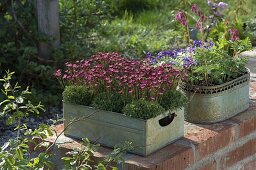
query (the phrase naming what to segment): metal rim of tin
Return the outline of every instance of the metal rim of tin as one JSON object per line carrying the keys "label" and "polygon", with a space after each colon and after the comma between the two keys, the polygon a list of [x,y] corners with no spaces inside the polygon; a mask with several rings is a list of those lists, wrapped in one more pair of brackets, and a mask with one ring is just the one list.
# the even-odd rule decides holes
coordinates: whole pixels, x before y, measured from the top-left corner
{"label": "metal rim of tin", "polygon": [[225,83],[221,84],[222,85],[205,86],[191,85],[187,83],[182,83],[180,87],[184,90],[188,92],[193,92],[199,94],[216,94],[221,93],[228,90],[233,88],[244,83],[249,82],[250,78],[250,71],[247,67],[247,73],[235,79]]}

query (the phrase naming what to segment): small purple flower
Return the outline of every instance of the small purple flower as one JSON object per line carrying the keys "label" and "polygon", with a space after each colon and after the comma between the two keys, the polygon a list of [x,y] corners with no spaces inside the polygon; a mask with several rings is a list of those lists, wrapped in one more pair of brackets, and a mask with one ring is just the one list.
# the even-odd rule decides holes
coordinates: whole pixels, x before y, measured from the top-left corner
{"label": "small purple flower", "polygon": [[181,23],[183,26],[187,26],[187,21],[186,20],[182,20]]}
{"label": "small purple flower", "polygon": [[59,69],[53,74],[57,77],[61,77],[62,75],[62,71],[63,70]]}
{"label": "small purple flower", "polygon": [[183,49],[180,49],[176,52],[179,53],[184,53],[185,51],[185,49],[181,48]]}
{"label": "small purple flower", "polygon": [[203,45],[202,41],[196,40],[195,39],[193,43],[195,47],[202,47],[202,43]]}
{"label": "small purple flower", "polygon": [[189,56],[185,56],[182,60],[183,60],[183,67],[189,67],[193,65],[194,63],[193,59]]}
{"label": "small purple flower", "polygon": [[203,23],[207,18],[205,15],[201,15],[200,18]]}
{"label": "small purple flower", "polygon": [[170,52],[172,53],[171,58],[176,59],[177,58],[177,54],[178,52],[179,51],[173,50]]}
{"label": "small purple flower", "polygon": [[183,13],[185,12],[180,11],[176,14],[175,18],[178,22],[179,21],[183,19],[185,14]]}
{"label": "small purple flower", "polygon": [[209,46],[212,47],[216,44],[212,41],[210,41]]}
{"label": "small purple flower", "polygon": [[162,51],[161,51],[157,54],[156,58],[158,59],[162,59],[160,58],[164,57],[164,55]]}
{"label": "small purple flower", "polygon": [[169,61],[168,64],[172,66],[177,64],[177,62],[173,61]]}
{"label": "small purple flower", "polygon": [[223,10],[227,8],[228,6],[229,5],[223,2],[219,2],[217,6],[219,9]]}
{"label": "small purple flower", "polygon": [[157,62],[158,61],[154,58],[152,58],[149,60],[149,64],[152,65],[156,64]]}
{"label": "small purple flower", "polygon": [[191,7],[191,11],[195,13],[197,13],[199,10],[198,6],[195,4],[194,3]]}
{"label": "small purple flower", "polygon": [[196,21],[196,28],[201,31],[202,29],[202,22],[198,21],[197,23]]}
{"label": "small purple flower", "polygon": [[188,47],[187,50],[187,52],[192,53],[194,53],[195,49],[195,47]]}
{"label": "small purple flower", "polygon": [[162,53],[165,57],[166,56],[170,57],[174,55],[173,51],[165,51]]}
{"label": "small purple flower", "polygon": [[182,11],[180,11],[176,14],[175,19],[180,22],[183,26],[187,26],[186,14]]}
{"label": "small purple flower", "polygon": [[231,39],[232,41],[236,41],[240,39],[239,36],[239,34],[238,30],[233,27],[228,31],[230,31]]}
{"label": "small purple flower", "polygon": [[213,7],[211,8],[215,8],[217,5],[218,4],[214,3],[210,0],[208,0],[208,6]]}
{"label": "small purple flower", "polygon": [[149,58],[153,56],[153,54],[149,52],[146,53],[146,58]]}

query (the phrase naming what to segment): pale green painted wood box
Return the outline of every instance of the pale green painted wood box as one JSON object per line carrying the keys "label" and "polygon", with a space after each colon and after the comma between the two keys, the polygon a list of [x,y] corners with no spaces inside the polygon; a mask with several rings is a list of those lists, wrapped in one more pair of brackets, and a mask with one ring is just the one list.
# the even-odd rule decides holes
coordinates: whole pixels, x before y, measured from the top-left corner
{"label": "pale green painted wood box", "polygon": [[[79,118],[84,118],[79,121],[74,123],[68,127],[64,133],[67,136],[80,139],[83,138],[88,138],[92,142],[99,143],[104,146],[113,147],[121,144],[126,141],[131,141],[135,149],[130,152],[146,156],[165,146],[178,139],[184,136],[184,109],[179,109],[175,111],[170,112],[166,112],[154,118],[146,120],[134,118],[129,117],[119,113],[112,112],[100,110],[91,107],[80,105],[72,104],[63,102],[64,124],[65,128],[72,120]],[[173,114],[174,112],[176,116],[174,118]]]}

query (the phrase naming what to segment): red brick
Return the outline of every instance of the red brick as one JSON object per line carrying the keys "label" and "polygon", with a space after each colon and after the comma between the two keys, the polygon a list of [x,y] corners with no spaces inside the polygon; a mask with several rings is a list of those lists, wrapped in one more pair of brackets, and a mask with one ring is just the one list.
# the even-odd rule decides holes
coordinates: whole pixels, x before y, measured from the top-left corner
{"label": "red brick", "polygon": [[256,159],[254,160],[253,160],[244,165],[243,170],[255,170],[256,168]]}
{"label": "red brick", "polygon": [[182,170],[188,167],[194,163],[194,155],[192,149],[184,149],[184,150],[174,155],[172,158],[168,159],[167,159],[161,163],[155,166],[155,168],[151,168],[150,170]]}
{"label": "red brick", "polygon": [[[196,153],[194,153],[193,148],[184,146],[182,142],[178,142],[171,144],[156,152],[146,157],[130,154],[127,155],[126,160],[125,169],[134,170],[175,170],[179,170],[187,168],[194,164],[196,160],[204,158],[220,149],[225,147],[232,143],[240,137],[245,136],[253,131],[254,126],[250,124],[255,120],[256,115],[252,112],[256,110],[252,106],[248,111],[240,114],[231,120],[209,125],[194,125],[196,124],[185,125],[185,139],[185,144],[187,141],[189,147],[192,142],[196,147]],[[244,159],[252,154],[256,153],[256,140],[251,140],[251,141],[227,154],[226,159],[221,160],[225,166],[230,166],[239,161]],[[111,150],[104,147],[100,147],[98,152],[95,152],[95,157],[99,159],[106,156]],[[216,163],[212,162],[204,166],[199,170],[212,170],[216,169]],[[75,143],[62,145],[62,147],[66,148],[62,153],[69,149],[73,147],[79,147],[79,142]],[[57,128],[58,134],[63,128],[63,126],[58,126]],[[199,157],[195,158],[194,155],[199,155]],[[248,165],[247,167],[253,166],[254,164]],[[239,131],[240,128],[240,134],[238,133]],[[184,141],[184,140],[178,140],[180,141]]]}
{"label": "red brick", "polygon": [[58,124],[60,125],[56,125],[54,128],[55,132],[57,132],[58,136],[64,129],[64,124]]}
{"label": "red brick", "polygon": [[256,106],[252,105],[251,105],[249,109],[245,112],[241,113],[236,116],[230,119],[233,121],[237,123],[239,123],[238,124],[240,128],[240,132],[239,137],[243,137],[255,131],[256,129]]}
{"label": "red brick", "polygon": [[149,168],[142,167],[136,166],[138,165],[129,164],[125,164],[124,167],[124,169],[129,170],[149,170]]}
{"label": "red brick", "polygon": [[193,133],[186,133],[185,137],[192,141],[196,145],[196,149],[199,155],[199,159],[198,157],[197,160],[205,158],[208,155],[217,151],[218,150],[227,146],[234,141],[237,137],[235,132],[236,130],[236,126],[224,122],[222,123],[218,123],[210,125],[197,125],[201,127],[190,129],[193,130]]}
{"label": "red brick", "polygon": [[[162,170],[171,169],[169,168],[177,170],[184,169],[195,162],[194,154],[192,148],[188,147],[178,144],[171,144],[150,155],[146,157],[141,156],[137,155],[133,155],[131,154],[127,156],[129,157],[126,161],[125,168],[131,170]],[[111,151],[112,150],[104,147],[99,147],[98,151],[94,153],[94,158],[98,159],[102,158],[108,155]],[[78,141],[75,141],[71,143],[61,144],[62,151],[60,152],[63,154],[69,149],[71,149],[75,147],[81,147]],[[55,128],[58,133],[62,131],[64,127],[60,125]]]}
{"label": "red brick", "polygon": [[241,137],[245,136],[255,131],[256,129],[256,116],[252,118],[248,121],[247,122],[243,122],[240,126],[240,137]]}
{"label": "red brick", "polygon": [[229,167],[238,162],[256,153],[256,139],[253,139],[243,145],[228,153],[226,155],[222,161],[221,160],[221,165],[223,165],[223,167]]}
{"label": "red brick", "polygon": [[[256,82],[250,82],[250,98],[254,100],[256,99]],[[256,77],[256,76],[253,76]],[[255,79],[255,78],[254,79]]]}
{"label": "red brick", "polygon": [[214,162],[209,163],[206,165],[198,169],[199,170],[216,170],[217,168],[217,166],[216,161],[212,161]]}
{"label": "red brick", "polygon": [[130,158],[126,160],[126,164],[137,165],[139,166],[137,167],[143,167],[149,170],[166,170],[172,169],[179,170],[184,169],[189,166],[193,164],[195,160],[194,158],[194,154],[192,148],[187,147],[177,144],[170,144],[162,149],[146,157],[144,157],[136,155],[128,156]]}

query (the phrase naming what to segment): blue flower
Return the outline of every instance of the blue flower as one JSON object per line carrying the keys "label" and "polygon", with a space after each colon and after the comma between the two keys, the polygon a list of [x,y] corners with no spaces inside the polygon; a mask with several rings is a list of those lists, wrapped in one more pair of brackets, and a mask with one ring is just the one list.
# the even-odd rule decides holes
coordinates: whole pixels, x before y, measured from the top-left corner
{"label": "blue flower", "polygon": [[150,58],[149,63],[151,65],[155,65],[157,62],[158,61],[154,58]]}
{"label": "blue flower", "polygon": [[210,41],[209,46],[212,47],[215,45],[213,41]]}
{"label": "blue flower", "polygon": [[167,50],[163,52],[163,55],[166,56],[170,57],[174,55],[175,54],[171,51],[167,51]]}
{"label": "blue flower", "polygon": [[217,6],[218,6],[218,8],[223,10],[227,8],[228,4],[227,4],[223,2],[219,2]]}
{"label": "blue flower", "polygon": [[212,2],[211,0],[208,0],[208,6],[212,7],[213,8],[217,6],[217,4]]}
{"label": "blue flower", "polygon": [[173,61],[169,61],[168,64],[172,65],[170,66],[177,65],[177,62]]}
{"label": "blue flower", "polygon": [[149,52],[146,53],[146,58],[149,58],[153,56],[153,54]]}
{"label": "blue flower", "polygon": [[203,45],[202,41],[196,40],[194,40],[193,43],[195,47],[202,47],[202,43]]}
{"label": "blue flower", "polygon": [[187,50],[188,53],[194,53],[195,49],[195,47],[188,47]]}
{"label": "blue flower", "polygon": [[189,67],[193,65],[195,63],[193,59],[189,56],[185,56],[185,58],[184,56],[182,60],[183,62],[183,67]]}
{"label": "blue flower", "polygon": [[161,51],[157,54],[156,58],[159,59],[163,58],[164,57],[164,53]]}

